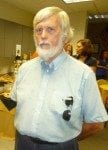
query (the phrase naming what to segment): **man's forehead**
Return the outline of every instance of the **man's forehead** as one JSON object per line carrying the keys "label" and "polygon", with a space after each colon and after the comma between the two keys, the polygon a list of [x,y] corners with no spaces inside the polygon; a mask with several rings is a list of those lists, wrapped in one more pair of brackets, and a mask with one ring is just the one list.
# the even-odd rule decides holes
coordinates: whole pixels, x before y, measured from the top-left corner
{"label": "man's forehead", "polygon": [[60,17],[58,15],[54,15],[52,16],[51,16],[47,18],[45,18],[38,23],[37,26],[40,25],[46,24],[55,25],[59,25],[60,23]]}

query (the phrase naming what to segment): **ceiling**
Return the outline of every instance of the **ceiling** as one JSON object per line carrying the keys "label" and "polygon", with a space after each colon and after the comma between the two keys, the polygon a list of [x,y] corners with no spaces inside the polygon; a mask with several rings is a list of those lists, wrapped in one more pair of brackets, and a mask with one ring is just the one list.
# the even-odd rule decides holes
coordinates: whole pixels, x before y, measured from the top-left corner
{"label": "ceiling", "polygon": [[66,4],[61,0],[2,0],[12,5],[16,5],[14,6],[17,7],[26,11],[32,14],[34,14],[39,10],[42,8],[49,6],[56,6],[60,7],[66,11],[68,13],[78,12],[83,11],[87,11],[89,15],[90,14],[104,14],[108,13],[108,0],[96,0],[88,2],[75,3],[71,4]]}

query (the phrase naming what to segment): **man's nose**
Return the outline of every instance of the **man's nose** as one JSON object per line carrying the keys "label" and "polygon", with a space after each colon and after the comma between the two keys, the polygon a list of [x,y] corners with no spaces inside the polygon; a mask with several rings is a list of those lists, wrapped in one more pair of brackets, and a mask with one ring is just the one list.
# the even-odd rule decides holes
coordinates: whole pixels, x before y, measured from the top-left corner
{"label": "man's nose", "polygon": [[44,28],[41,34],[42,39],[43,38],[47,38],[48,34],[46,30]]}

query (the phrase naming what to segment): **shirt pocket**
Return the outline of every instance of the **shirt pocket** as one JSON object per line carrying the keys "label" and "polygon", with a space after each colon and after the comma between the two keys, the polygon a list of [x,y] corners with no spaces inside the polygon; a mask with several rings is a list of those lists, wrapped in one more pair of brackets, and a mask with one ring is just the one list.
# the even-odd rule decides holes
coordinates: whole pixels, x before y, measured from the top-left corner
{"label": "shirt pocket", "polygon": [[[61,116],[63,115],[64,111],[69,110],[71,111],[71,116],[70,121],[72,121],[76,118],[80,118],[81,112],[81,100],[76,97],[70,93],[65,91],[60,92],[56,91],[54,91],[54,95],[53,93],[52,98],[49,104],[50,106],[50,110],[54,113]],[[65,102],[68,98],[69,99],[72,100],[68,97],[72,97],[73,99],[73,103],[68,107]]]}
{"label": "shirt pocket", "polygon": [[54,91],[51,99],[49,105],[50,103],[50,109],[51,107],[52,111],[56,111],[54,112],[61,114],[66,110],[67,110],[68,107],[67,106],[65,102],[66,99],[68,99],[68,97],[72,96],[72,95],[65,91],[60,92],[56,91]]}

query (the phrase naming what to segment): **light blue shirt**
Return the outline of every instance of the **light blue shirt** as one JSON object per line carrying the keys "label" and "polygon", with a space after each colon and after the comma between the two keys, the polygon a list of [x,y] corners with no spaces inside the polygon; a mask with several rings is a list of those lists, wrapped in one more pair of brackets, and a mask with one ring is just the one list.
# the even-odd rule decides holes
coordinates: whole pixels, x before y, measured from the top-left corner
{"label": "light blue shirt", "polygon": [[[98,88],[95,77],[95,75],[90,68],[86,65],[75,59],[64,52],[63,52],[50,64],[50,68],[46,67],[44,62],[40,58],[36,58],[25,63],[20,67],[18,75],[12,91],[11,98],[17,102],[15,121],[15,125],[18,131],[22,134],[30,136],[39,138],[46,141],[53,142],[63,142],[72,139],[76,137],[80,134],[82,126],[83,121],[88,123],[97,122],[102,122],[108,120],[108,116],[103,105]],[[72,110],[71,111],[71,117],[69,121],[64,120],[62,116],[63,116],[63,112],[68,109]],[[68,108],[65,103],[65,99],[70,96],[74,97],[73,98],[73,105]]]}

